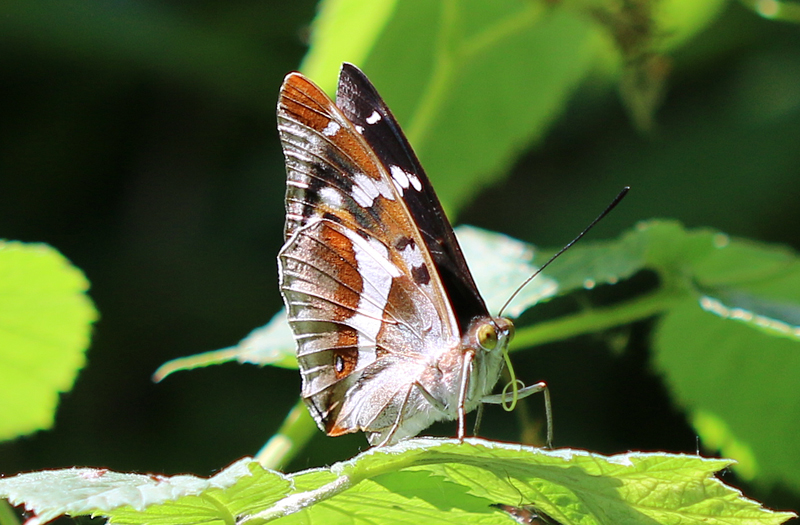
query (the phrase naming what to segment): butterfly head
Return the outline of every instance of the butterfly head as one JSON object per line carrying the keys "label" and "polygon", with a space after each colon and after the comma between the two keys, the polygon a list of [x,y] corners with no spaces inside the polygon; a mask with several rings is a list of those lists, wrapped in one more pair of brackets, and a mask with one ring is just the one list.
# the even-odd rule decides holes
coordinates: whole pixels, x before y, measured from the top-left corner
{"label": "butterfly head", "polygon": [[497,381],[502,370],[507,348],[514,335],[514,327],[512,322],[504,317],[493,317],[486,316],[475,318],[463,338],[461,348],[473,354],[472,363],[472,371],[470,379],[470,392],[467,397],[470,410],[477,406],[480,399],[491,391]]}

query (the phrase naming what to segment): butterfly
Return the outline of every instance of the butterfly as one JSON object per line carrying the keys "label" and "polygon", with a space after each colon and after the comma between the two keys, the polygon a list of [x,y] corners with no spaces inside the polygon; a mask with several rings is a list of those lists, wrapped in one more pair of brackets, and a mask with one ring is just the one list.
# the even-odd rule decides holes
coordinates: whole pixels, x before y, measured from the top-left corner
{"label": "butterfly", "polygon": [[[364,73],[346,62],[341,69],[335,103],[310,80],[298,72],[287,74],[280,91],[277,119],[287,170],[285,243],[278,256],[280,288],[296,343],[303,398],[318,427],[332,437],[363,430],[371,445],[387,445],[417,434],[435,421],[458,419],[458,439],[464,439],[466,414],[483,402],[501,402],[502,395],[489,396],[503,368],[503,355],[515,331],[510,319],[490,315],[474,281],[451,226],[429,180],[392,113]],[[547,389],[543,382],[525,388],[525,395]]]}

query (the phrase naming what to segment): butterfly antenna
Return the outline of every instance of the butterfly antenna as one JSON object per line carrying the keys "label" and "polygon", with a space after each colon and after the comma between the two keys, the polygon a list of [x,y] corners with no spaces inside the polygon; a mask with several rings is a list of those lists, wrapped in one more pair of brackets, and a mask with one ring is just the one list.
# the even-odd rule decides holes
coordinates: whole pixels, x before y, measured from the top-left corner
{"label": "butterfly antenna", "polygon": [[497,316],[502,316],[503,311],[507,308],[516,296],[537,276],[550,264],[567,250],[571,247],[587,233],[601,220],[616,207],[629,191],[630,187],[626,186],[622,190],[604,210],[578,235],[561,249],[530,276],[518,287],[501,308]]}

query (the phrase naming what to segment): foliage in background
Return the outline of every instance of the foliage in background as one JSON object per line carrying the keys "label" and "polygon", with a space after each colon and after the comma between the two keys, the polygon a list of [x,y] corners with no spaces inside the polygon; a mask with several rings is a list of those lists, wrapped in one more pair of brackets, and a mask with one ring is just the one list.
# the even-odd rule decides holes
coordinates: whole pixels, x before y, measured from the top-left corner
{"label": "foliage in background", "polygon": [[[457,209],[490,183],[504,177],[521,151],[540,139],[583,80],[596,73],[610,83],[621,79],[626,99],[644,128],[656,109],[665,74],[654,69],[667,67],[663,54],[707,25],[723,6],[722,0],[615,2],[572,0],[561,2],[534,2],[518,0],[465,4],[452,0],[433,2],[423,0],[375,2],[382,8],[360,9],[361,0],[335,0],[323,2],[315,22],[311,48],[301,69],[332,95],[341,63],[346,60],[362,66],[387,100],[429,174],[459,174],[442,178],[436,189],[447,210]],[[363,35],[363,41],[351,39],[352,33]]]}

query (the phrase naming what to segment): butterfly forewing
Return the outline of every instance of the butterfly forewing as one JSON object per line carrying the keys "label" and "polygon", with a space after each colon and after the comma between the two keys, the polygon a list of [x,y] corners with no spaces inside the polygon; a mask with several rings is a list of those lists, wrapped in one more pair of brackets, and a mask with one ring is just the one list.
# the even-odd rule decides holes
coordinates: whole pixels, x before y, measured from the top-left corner
{"label": "butterfly forewing", "polygon": [[405,203],[436,265],[445,290],[453,307],[461,330],[466,332],[469,322],[477,316],[486,315],[487,309],[478,291],[454,234],[441,205],[425,172],[392,113],[363,72],[351,64],[343,64],[338,85],[336,103],[346,118],[353,122],[401,191]]}

